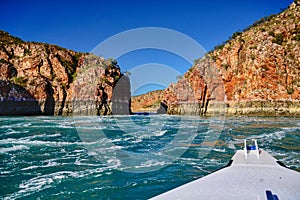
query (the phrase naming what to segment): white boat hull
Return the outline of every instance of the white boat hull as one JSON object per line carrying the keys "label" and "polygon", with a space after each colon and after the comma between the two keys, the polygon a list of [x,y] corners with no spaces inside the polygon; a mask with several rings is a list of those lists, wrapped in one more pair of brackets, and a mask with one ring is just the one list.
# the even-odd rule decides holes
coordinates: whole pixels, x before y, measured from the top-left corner
{"label": "white boat hull", "polygon": [[287,168],[281,165],[277,160],[264,150],[244,150],[238,150],[232,159],[230,165],[209,175],[194,181],[152,198],[154,200],[170,199],[175,200],[191,199],[215,200],[220,199],[225,200],[229,200],[237,199],[242,200],[246,199],[275,200],[300,200],[300,173]]}

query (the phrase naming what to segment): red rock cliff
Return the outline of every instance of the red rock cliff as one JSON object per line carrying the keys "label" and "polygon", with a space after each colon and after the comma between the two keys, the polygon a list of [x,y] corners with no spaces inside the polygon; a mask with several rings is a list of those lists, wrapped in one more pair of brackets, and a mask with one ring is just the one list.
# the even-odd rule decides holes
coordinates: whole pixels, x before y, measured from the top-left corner
{"label": "red rock cliff", "polygon": [[225,114],[236,115],[244,114],[265,115],[300,115],[300,10],[299,1],[295,1],[282,13],[264,18],[256,22],[250,27],[243,31],[234,33],[228,41],[218,46],[212,51],[206,54],[205,57],[196,61],[194,66],[175,84],[171,84],[165,91],[163,96],[168,103],[170,114],[178,114],[207,115],[214,114],[218,109]]}
{"label": "red rock cliff", "polygon": [[[112,91],[116,84],[122,76],[120,69],[115,61],[111,59],[105,60],[102,58],[86,53],[80,53],[65,49],[58,46],[41,43],[31,42],[25,42],[18,38],[14,37],[3,31],[0,31],[0,115],[14,115],[35,114],[58,115],[71,115],[75,109],[77,114],[92,115],[106,115],[112,113]],[[94,90],[86,90],[88,96],[78,92],[78,87],[89,89],[91,88]],[[126,98],[130,100],[130,86],[128,83],[123,89],[129,94]],[[75,101],[77,96],[81,97]],[[86,107],[81,107],[83,103]]]}

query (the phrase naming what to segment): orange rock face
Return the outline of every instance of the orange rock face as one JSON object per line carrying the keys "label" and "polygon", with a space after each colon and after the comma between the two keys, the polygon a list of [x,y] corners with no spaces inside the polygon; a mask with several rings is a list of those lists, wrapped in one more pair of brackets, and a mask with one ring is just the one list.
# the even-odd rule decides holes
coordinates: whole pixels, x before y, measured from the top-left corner
{"label": "orange rock face", "polygon": [[[120,69],[115,61],[110,59],[106,60],[103,58],[88,54],[79,53],[56,46],[40,43],[26,42],[14,37],[3,31],[0,32],[0,114],[37,114],[58,115],[70,115],[73,111],[75,107],[79,109],[78,114],[91,115],[111,114],[111,104],[113,89],[117,82],[122,76]],[[34,112],[31,112],[29,107],[27,113],[25,108],[18,108],[23,112],[9,113],[15,110],[6,108],[8,104],[3,102],[14,101],[14,100],[26,102],[27,101],[36,101]],[[79,98],[78,102],[74,101],[75,96]],[[130,87],[128,87],[129,93],[128,99],[130,99]],[[24,103],[18,103],[21,105],[28,105]],[[79,102],[83,99],[86,102]]]}
{"label": "orange rock face", "polygon": [[164,91],[162,90],[158,90],[156,91],[150,92],[146,94],[141,95],[132,97],[132,101],[131,108],[133,112],[155,112],[159,109],[161,101],[164,97]]}
{"label": "orange rock face", "polygon": [[212,51],[206,54],[204,58],[198,60],[192,68],[175,84],[171,84],[165,91],[163,100],[167,100],[170,114],[193,114],[197,115],[206,114],[210,114],[212,106],[218,103],[223,102],[227,114],[295,115],[300,115],[300,9],[299,2],[293,2],[289,8],[282,13],[265,18],[244,31],[235,33],[224,45],[219,45]]}

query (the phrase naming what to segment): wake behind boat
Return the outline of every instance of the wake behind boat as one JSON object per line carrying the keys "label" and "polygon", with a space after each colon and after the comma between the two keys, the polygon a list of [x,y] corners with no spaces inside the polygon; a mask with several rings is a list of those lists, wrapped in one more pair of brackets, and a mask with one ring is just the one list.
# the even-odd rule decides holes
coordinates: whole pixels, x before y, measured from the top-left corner
{"label": "wake behind boat", "polygon": [[174,199],[200,199],[207,200],[226,199],[230,200],[237,199],[252,199],[279,200],[283,199],[296,200],[300,200],[300,173],[292,170],[286,167],[267,152],[257,147],[257,142],[252,146],[247,146],[246,140],[244,150],[238,150],[232,158],[227,166],[209,175],[169,191],[153,198],[151,200]]}

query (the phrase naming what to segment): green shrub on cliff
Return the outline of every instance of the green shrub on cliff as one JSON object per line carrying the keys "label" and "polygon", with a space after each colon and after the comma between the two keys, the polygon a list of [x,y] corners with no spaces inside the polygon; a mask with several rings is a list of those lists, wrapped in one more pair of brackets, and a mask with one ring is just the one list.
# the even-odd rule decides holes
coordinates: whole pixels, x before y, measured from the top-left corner
{"label": "green shrub on cliff", "polygon": [[22,86],[20,87],[25,87],[27,83],[27,80],[23,77],[19,76],[21,77],[15,77],[12,79],[13,83]]}
{"label": "green shrub on cliff", "polygon": [[276,44],[282,45],[283,41],[284,41],[284,37],[283,34],[279,33],[281,34],[276,34],[274,39],[271,41],[274,43],[278,43]]}
{"label": "green shrub on cliff", "polygon": [[0,58],[0,63],[7,63],[7,61],[6,60],[2,58],[1,60]]}
{"label": "green shrub on cliff", "polygon": [[30,50],[30,49],[25,48],[24,51],[24,56],[28,56],[26,55],[31,56],[32,54]]}
{"label": "green shrub on cliff", "polygon": [[[224,41],[223,43],[218,45],[214,47],[213,51],[220,50],[222,50],[226,43]],[[211,52],[212,52],[212,51],[211,50]]]}
{"label": "green shrub on cliff", "polygon": [[238,31],[234,33],[233,34],[229,39],[230,40],[234,39],[241,35],[243,33]]}
{"label": "green shrub on cliff", "polygon": [[273,37],[275,37],[275,35],[274,31],[269,31],[269,33],[268,34]]}
{"label": "green shrub on cliff", "polygon": [[23,43],[24,41],[17,37],[11,36],[9,33],[2,30],[0,30],[0,44],[16,44]]}
{"label": "green shrub on cliff", "polygon": [[298,34],[292,38],[293,40],[300,41],[300,34]]}
{"label": "green shrub on cliff", "polygon": [[288,87],[287,90],[287,94],[291,95],[292,94],[294,93],[294,88],[292,87]]}

